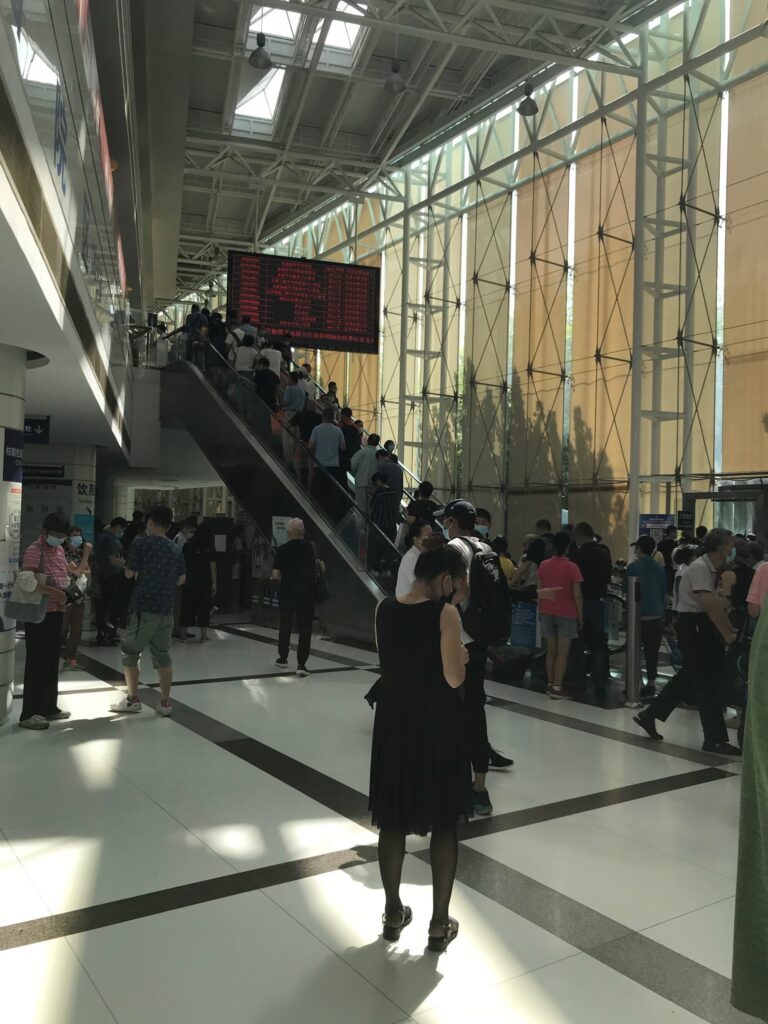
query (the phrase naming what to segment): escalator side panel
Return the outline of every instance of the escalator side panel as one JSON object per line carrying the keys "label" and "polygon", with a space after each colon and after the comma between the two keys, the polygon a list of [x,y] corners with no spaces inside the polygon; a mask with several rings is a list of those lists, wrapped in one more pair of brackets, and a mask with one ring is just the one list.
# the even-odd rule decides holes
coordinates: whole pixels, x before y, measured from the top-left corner
{"label": "escalator side panel", "polygon": [[[195,366],[188,363],[177,363],[163,370],[161,400],[161,419],[167,423],[177,422],[185,427],[222,479],[265,536],[272,537],[272,516],[299,516],[307,526],[307,537],[315,542],[319,557],[325,562],[330,598],[317,609],[321,622],[331,636],[370,643],[374,638],[373,620],[376,603],[385,595],[368,574],[358,566],[337,535],[335,528],[309,496],[286,471],[275,454],[267,450],[267,444],[251,432]],[[345,528],[354,530],[354,523]]]}

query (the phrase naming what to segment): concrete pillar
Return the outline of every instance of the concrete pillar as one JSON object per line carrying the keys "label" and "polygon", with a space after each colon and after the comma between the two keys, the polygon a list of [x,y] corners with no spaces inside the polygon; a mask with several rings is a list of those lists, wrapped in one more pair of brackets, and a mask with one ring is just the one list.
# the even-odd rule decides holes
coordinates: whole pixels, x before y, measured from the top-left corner
{"label": "concrete pillar", "polygon": [[3,618],[5,600],[10,592],[19,562],[20,546],[20,525],[22,501],[22,484],[21,471],[24,441],[24,403],[27,353],[21,349],[0,345],[0,439],[3,455],[3,470],[0,485],[0,724],[7,719],[12,705],[14,672],[15,632],[15,621]]}

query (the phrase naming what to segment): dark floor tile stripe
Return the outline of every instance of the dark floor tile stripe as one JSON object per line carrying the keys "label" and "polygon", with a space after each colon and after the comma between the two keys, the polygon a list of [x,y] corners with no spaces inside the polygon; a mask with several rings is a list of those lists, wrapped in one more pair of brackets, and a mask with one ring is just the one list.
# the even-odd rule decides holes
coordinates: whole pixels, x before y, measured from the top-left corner
{"label": "dark floor tile stripe", "polygon": [[368,845],[291,862],[235,873],[52,916],[0,927],[0,951],[112,926],[232,896],[239,895],[321,874],[349,868],[375,860],[377,855],[375,845]]}
{"label": "dark floor tile stripe", "polygon": [[[624,925],[472,848],[461,846],[457,880],[646,988],[712,1024],[748,1024],[753,1020],[729,1006],[730,981],[721,975],[681,955]],[[419,851],[413,855],[428,863],[429,851]],[[615,1020],[622,1019],[618,1007]]]}
{"label": "dark floor tile stripe", "polygon": [[[313,656],[336,662],[342,665],[358,668],[370,668],[370,661],[362,661],[311,647],[310,654]],[[275,647],[277,642],[275,638],[227,625],[215,627],[220,631],[269,645]],[[297,650],[297,644],[291,643],[291,651]]]}
{"label": "dark floor tile stripe", "polygon": [[468,839],[510,830],[644,798],[663,794],[722,779],[733,777],[734,773],[715,768],[708,768],[640,783],[632,784],[600,792],[484,818],[474,819],[460,827],[460,839]]}
{"label": "dark floor tile stripe", "polygon": [[539,708],[493,696],[488,698],[488,705],[526,717],[540,720],[578,731],[608,739],[691,762],[711,766],[726,766],[730,763],[726,758],[667,742],[653,742],[643,735],[636,735],[606,726]]}

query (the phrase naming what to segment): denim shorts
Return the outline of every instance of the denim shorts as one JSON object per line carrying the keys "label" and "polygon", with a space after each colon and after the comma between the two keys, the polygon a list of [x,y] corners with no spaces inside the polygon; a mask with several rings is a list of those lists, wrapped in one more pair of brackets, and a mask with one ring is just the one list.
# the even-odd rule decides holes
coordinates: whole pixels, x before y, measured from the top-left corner
{"label": "denim shorts", "polygon": [[572,640],[577,638],[578,634],[578,621],[574,618],[570,618],[547,614],[540,615],[541,629],[541,633],[543,637],[553,639],[567,639]]}

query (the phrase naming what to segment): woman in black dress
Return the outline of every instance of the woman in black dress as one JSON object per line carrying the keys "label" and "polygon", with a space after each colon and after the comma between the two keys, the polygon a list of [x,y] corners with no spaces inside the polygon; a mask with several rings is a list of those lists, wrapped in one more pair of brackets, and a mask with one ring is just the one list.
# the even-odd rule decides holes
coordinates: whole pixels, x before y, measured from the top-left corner
{"label": "woman in black dress", "polygon": [[459,689],[464,681],[468,654],[461,642],[460,616],[453,602],[466,586],[466,564],[459,551],[446,546],[441,538],[425,541],[425,549],[415,566],[415,581],[408,595],[385,598],[376,611],[376,633],[382,673],[377,700],[371,761],[370,802],[373,823],[380,828],[378,852],[381,876],[386,898],[383,937],[394,941],[411,919],[411,909],[402,905],[399,893],[406,834],[431,835],[430,853],[433,888],[433,913],[429,928],[429,948],[440,953],[458,933],[458,923],[447,915],[458,857],[457,821],[470,813],[471,776]]}
{"label": "woman in black dress", "polygon": [[186,582],[182,590],[180,624],[182,640],[191,638],[187,627],[196,625],[200,627],[200,642],[208,643],[208,630],[215,591],[217,584],[217,573],[215,544],[212,530],[205,524],[198,526],[194,534],[185,544],[183,550],[186,569]]}

